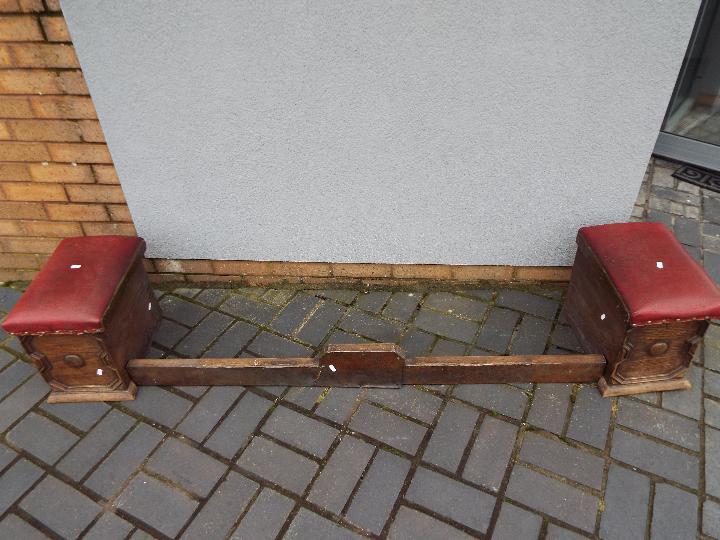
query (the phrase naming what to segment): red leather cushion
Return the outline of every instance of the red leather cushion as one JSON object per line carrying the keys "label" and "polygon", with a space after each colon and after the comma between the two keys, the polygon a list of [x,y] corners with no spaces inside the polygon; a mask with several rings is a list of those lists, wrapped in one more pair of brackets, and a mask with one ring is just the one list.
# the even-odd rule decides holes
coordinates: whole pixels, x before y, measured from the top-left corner
{"label": "red leather cushion", "polygon": [[686,251],[666,226],[660,223],[620,223],[580,228],[578,238],[584,239],[603,265],[630,312],[631,324],[642,324],[667,320],[688,320],[720,317],[720,289],[704,270]]}
{"label": "red leather cushion", "polygon": [[[121,236],[89,236],[63,239],[42,270],[34,279],[25,293],[16,304],[2,326],[8,332],[14,334],[68,333],[88,333],[101,331],[103,317],[115,292],[133,263],[145,252],[145,242],[142,238]],[[78,264],[80,268],[70,268]]]}

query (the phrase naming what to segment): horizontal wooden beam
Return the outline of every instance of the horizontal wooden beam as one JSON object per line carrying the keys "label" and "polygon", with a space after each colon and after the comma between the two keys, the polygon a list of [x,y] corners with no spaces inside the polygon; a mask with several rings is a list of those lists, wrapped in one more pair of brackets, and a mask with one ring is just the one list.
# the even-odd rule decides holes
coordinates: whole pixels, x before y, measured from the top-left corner
{"label": "horizontal wooden beam", "polygon": [[447,356],[406,358],[401,348],[393,344],[329,345],[313,358],[133,359],[127,365],[127,370],[137,385],[178,385],[182,386],[203,385],[278,385],[356,387],[366,386],[381,387],[397,387],[403,384],[439,384],[527,382],[595,382],[602,376],[606,362],[602,355]]}

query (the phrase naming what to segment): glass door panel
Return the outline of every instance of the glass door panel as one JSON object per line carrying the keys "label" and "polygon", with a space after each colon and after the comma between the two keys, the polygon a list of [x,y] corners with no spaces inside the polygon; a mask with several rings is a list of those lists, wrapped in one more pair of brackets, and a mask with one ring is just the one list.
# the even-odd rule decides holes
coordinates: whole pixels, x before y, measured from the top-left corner
{"label": "glass door panel", "polygon": [[655,149],[656,154],[671,158],[714,169],[720,169],[720,0],[706,0],[701,7],[695,29]]}

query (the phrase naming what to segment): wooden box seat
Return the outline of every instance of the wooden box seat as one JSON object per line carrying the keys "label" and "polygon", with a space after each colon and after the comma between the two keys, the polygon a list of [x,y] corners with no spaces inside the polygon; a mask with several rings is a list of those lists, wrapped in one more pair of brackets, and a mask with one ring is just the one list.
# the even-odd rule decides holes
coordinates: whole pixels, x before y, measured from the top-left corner
{"label": "wooden box seat", "polygon": [[160,311],[149,284],[142,260],[146,244],[141,238],[120,236],[97,236],[64,239],[14,307],[2,326],[9,333],[20,336],[21,342],[52,388],[49,402],[133,399],[136,390],[125,369],[128,359],[144,354],[160,317]]}
{"label": "wooden box seat", "polygon": [[587,350],[604,354],[608,362],[606,371],[599,383],[604,396],[690,387],[685,374],[696,348],[707,328],[709,319],[720,317],[720,290],[699,264],[691,257],[666,226],[660,223],[620,223],[580,228],[577,237],[578,248],[565,305],[567,317]]}

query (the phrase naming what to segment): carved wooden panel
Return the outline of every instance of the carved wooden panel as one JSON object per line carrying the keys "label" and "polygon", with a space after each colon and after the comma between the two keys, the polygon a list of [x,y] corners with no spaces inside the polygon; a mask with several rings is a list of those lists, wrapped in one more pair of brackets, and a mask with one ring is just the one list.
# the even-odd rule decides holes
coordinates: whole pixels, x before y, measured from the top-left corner
{"label": "carved wooden panel", "polygon": [[48,335],[27,336],[22,339],[24,344],[45,379],[53,389],[61,391],[85,389],[92,391],[100,389],[116,389],[124,383],[118,373],[111,364],[106,350],[100,337],[95,335]]}
{"label": "carved wooden panel", "polygon": [[622,384],[666,380],[683,375],[689,366],[695,349],[700,341],[707,325],[706,321],[688,321],[635,327],[629,331],[624,346],[624,352],[620,361],[612,367],[612,381]]}

